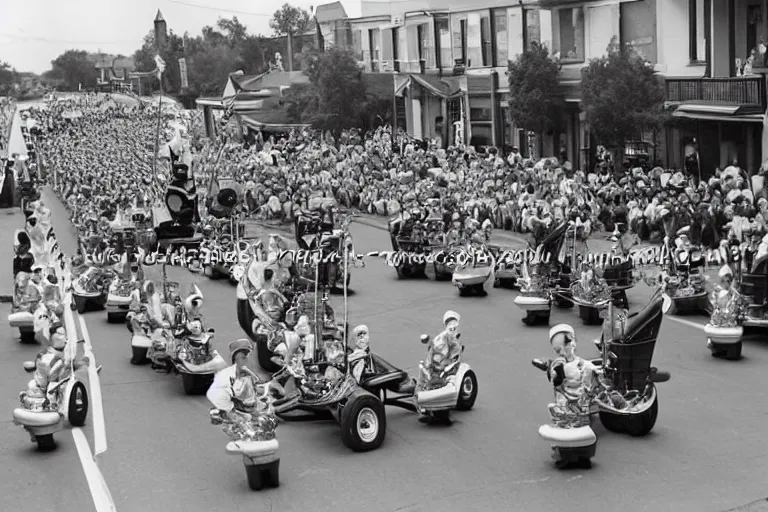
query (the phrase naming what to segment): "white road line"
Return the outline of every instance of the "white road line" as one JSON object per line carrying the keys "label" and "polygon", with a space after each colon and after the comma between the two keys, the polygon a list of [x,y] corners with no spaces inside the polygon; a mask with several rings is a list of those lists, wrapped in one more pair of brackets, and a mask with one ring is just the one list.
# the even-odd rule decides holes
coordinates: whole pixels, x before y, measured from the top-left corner
{"label": "white road line", "polygon": [[102,390],[98,373],[95,357],[92,350],[92,346],[85,320],[82,316],[78,314],[81,333],[83,337],[85,346],[85,354],[90,358],[90,363],[88,368],[91,397],[92,415],[92,420],[94,431],[94,449],[95,457],[107,451],[107,443],[102,394]]}
{"label": "white road line", "polygon": [[678,323],[704,331],[705,325],[695,322],[681,318],[673,316],[666,316],[665,318]]}
{"label": "white road line", "polygon": [[91,452],[90,447],[83,431],[79,428],[73,428],[72,434],[77,450],[90,490],[97,512],[117,512],[115,503]]}

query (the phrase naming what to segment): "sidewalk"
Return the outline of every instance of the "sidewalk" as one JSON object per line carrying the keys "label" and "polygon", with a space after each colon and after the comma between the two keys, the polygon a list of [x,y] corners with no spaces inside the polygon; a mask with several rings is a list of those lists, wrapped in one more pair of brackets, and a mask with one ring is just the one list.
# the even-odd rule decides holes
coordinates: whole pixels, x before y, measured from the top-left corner
{"label": "sidewalk", "polygon": [[16,230],[24,227],[25,221],[24,215],[19,208],[0,209],[0,232],[2,236],[0,244],[0,261],[4,270],[0,270],[0,302],[11,302],[13,293],[14,283],[13,277],[14,239],[14,234]]}

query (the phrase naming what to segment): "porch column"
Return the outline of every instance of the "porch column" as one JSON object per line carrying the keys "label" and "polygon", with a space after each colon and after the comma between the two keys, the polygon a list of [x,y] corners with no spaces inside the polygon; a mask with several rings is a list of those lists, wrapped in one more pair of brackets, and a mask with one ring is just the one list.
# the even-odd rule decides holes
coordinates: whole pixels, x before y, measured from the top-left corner
{"label": "porch column", "polygon": [[450,131],[449,127],[448,110],[448,100],[442,97],[441,102],[441,115],[443,120],[441,129],[442,145],[443,147],[440,149],[444,149],[449,145],[449,135]]}
{"label": "porch column", "polygon": [[498,72],[494,71],[490,75],[491,95],[490,97],[491,101],[491,111],[492,133],[492,145],[497,148],[499,147],[499,116],[499,97],[498,93],[499,81]]}
{"label": "porch column", "polygon": [[415,97],[415,95],[410,98],[413,124],[413,131],[412,135],[414,138],[421,139],[423,131],[422,130],[422,111],[421,100],[420,96]]}
{"label": "porch column", "polygon": [[472,134],[471,126],[470,109],[470,97],[468,87],[464,95],[464,135],[465,139],[464,142],[467,147],[470,145]]}

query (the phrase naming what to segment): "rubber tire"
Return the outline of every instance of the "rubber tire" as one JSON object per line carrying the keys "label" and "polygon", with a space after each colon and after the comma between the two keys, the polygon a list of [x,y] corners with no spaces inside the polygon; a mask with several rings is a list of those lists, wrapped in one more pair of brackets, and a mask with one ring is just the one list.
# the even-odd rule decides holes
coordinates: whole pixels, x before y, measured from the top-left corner
{"label": "rubber tire", "polygon": [[248,322],[249,317],[248,312],[250,305],[248,299],[237,299],[237,304],[236,306],[238,322],[242,330],[248,334],[250,334],[251,326],[251,322]]}
{"label": "rubber tire", "polygon": [[186,373],[181,373],[182,384],[184,392],[187,395],[194,396],[205,395],[207,392],[213,380],[213,375],[190,374]]}
{"label": "rubber tire", "polygon": [[21,331],[20,329],[20,344],[36,344],[38,343],[35,337],[35,332],[27,330]]}
{"label": "rubber tire", "polygon": [[132,347],[132,357],[130,361],[131,365],[144,365],[149,363],[147,356],[148,348],[142,347]]}
{"label": "rubber tire", "polygon": [[[83,383],[81,382],[76,382],[73,387],[69,398],[68,411],[68,420],[71,425],[75,427],[81,427],[85,425],[87,418],[89,407],[89,399],[87,391]],[[76,397],[78,389],[81,389],[82,402],[83,402],[82,410],[78,412],[76,405]]]}
{"label": "rubber tire", "polygon": [[461,297],[467,297],[469,294],[469,292],[468,288],[464,287],[465,288],[459,288],[458,290],[460,298]]}
{"label": "rubber tire", "polygon": [[76,307],[78,314],[84,314],[87,310],[87,299],[74,297],[74,299]]}
{"label": "rubber tire", "polygon": [[727,360],[737,360],[741,359],[742,348],[742,344],[743,343],[739,342],[732,345],[725,351],[724,358]]}
{"label": "rubber tire", "polygon": [[605,429],[611,432],[618,433],[625,433],[625,427],[624,422],[621,416],[606,411],[600,410],[599,413],[599,418],[601,423]]}
{"label": "rubber tire", "polygon": [[257,335],[253,337],[257,339],[253,342],[256,344],[257,360],[261,369],[270,374],[280,371],[283,367],[273,362],[271,358],[276,355],[268,349],[266,335]]}
{"label": "rubber tire", "polygon": [[45,435],[35,436],[35,440],[37,443],[37,452],[50,452],[55,450],[57,446],[54,438],[52,434],[47,434]]}
{"label": "rubber tire", "polygon": [[[464,375],[459,390],[459,394],[456,409],[460,411],[468,411],[472,409],[476,400],[478,393],[478,382],[474,371],[468,370]],[[463,394],[464,381],[467,379],[471,379],[472,383],[472,392],[468,397]]]}
{"label": "rubber tire", "polygon": [[[355,452],[365,452],[374,450],[380,447],[384,440],[386,435],[386,417],[385,408],[381,401],[375,396],[367,392],[362,392],[352,396],[349,401],[344,407],[341,414],[341,435],[343,444]],[[367,443],[361,439],[357,431],[357,420],[360,413],[366,408],[372,410],[378,421],[379,426],[377,435],[372,441]]]}
{"label": "rubber tire", "polygon": [[120,323],[125,322],[127,314],[128,313],[112,313],[108,312],[107,315],[107,322],[111,324],[116,324]]}
{"label": "rubber tire", "polygon": [[279,487],[279,460],[261,465],[249,465],[245,466],[246,474],[250,490],[260,491],[267,487],[271,487],[275,488]]}
{"label": "rubber tire", "polygon": [[396,267],[395,267],[398,279],[407,279],[409,276],[409,274],[405,271],[400,268]]}
{"label": "rubber tire", "polygon": [[630,436],[637,437],[642,437],[648,434],[653,428],[656,422],[658,415],[658,396],[657,394],[651,407],[642,413],[628,416],[624,421],[626,431]]}

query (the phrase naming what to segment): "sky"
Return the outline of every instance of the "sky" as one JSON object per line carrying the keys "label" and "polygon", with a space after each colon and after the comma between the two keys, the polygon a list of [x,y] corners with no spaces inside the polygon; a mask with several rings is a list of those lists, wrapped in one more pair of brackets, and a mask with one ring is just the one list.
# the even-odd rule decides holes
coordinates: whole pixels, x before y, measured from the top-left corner
{"label": "sky", "polygon": [[[231,18],[234,14],[248,29],[249,33],[270,36],[269,21],[272,15],[285,1],[235,0],[0,0],[0,61],[8,62],[20,72],[41,73],[50,69],[52,60],[69,49],[81,49],[91,52],[130,55],[141,46],[144,36],[152,29],[157,10],[160,9],[169,29],[178,34],[186,32],[196,36],[206,24],[213,26],[219,17]],[[360,0],[342,0],[349,17],[360,17]],[[290,0],[290,4],[307,9],[331,2],[326,0]]]}

